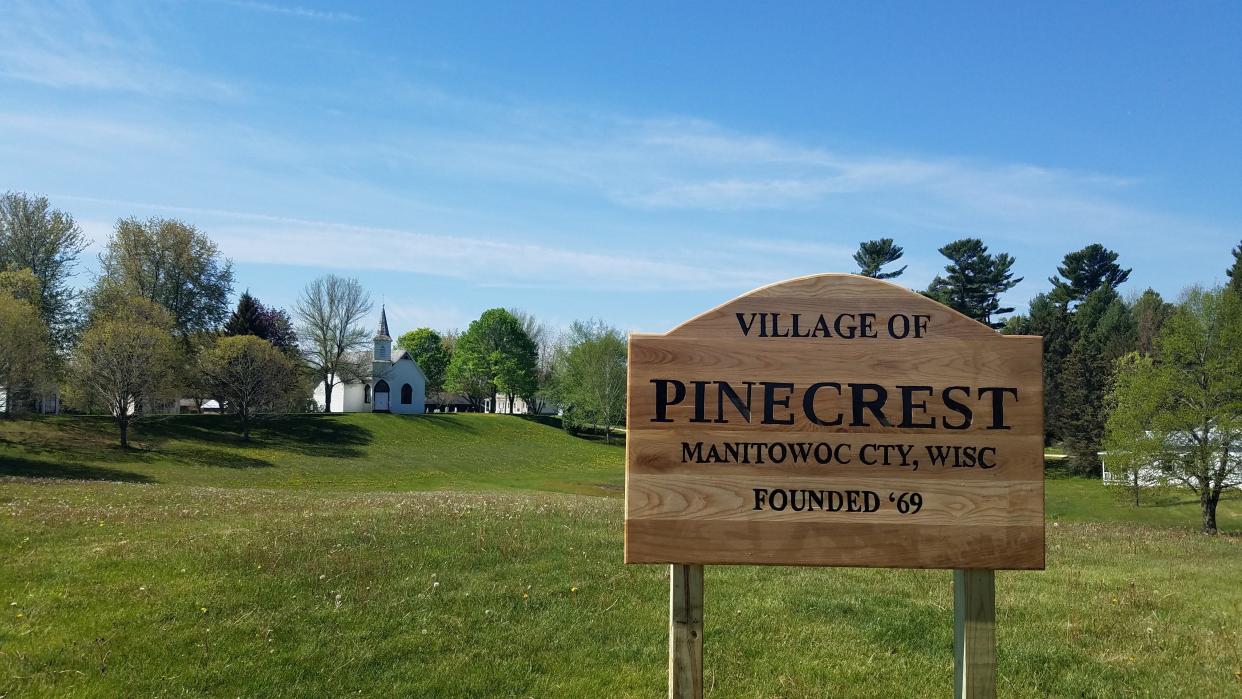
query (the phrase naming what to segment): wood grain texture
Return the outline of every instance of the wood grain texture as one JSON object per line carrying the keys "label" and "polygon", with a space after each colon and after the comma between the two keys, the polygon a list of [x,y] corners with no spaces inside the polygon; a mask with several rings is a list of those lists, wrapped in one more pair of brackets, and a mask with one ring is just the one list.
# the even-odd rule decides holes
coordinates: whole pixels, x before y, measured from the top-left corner
{"label": "wood grain texture", "polygon": [[703,625],[704,603],[704,568],[700,565],[670,565],[669,675],[669,699],[703,699]]}
{"label": "wood grain texture", "polygon": [[691,555],[702,564],[789,565],[924,568],[952,569],[957,560],[970,559],[982,569],[1044,569],[1043,526],[982,527],[970,525],[908,526],[882,526],[868,523],[687,520],[627,519],[625,563],[671,563]]}
{"label": "wood grain texture", "polygon": [[[771,521],[794,522],[814,521],[923,526],[944,524],[986,526],[1043,526],[1043,481],[994,481],[973,484],[968,490],[949,478],[927,483],[915,477],[883,479],[881,500],[891,492],[921,492],[927,503],[916,513],[901,513],[893,507],[869,513],[784,508],[754,511],[754,487],[794,489],[819,489],[843,491],[874,489],[875,479],[852,478],[762,477],[739,475],[670,475],[631,478],[628,516],[632,519],[732,520],[742,511],[750,512],[747,521]],[[805,508],[807,498],[794,497],[794,506],[800,499]]]}
{"label": "wood grain texture", "polygon": [[[663,335],[633,334],[630,338],[626,472],[626,562],[743,563],[952,568],[1043,568],[1043,382],[1041,337],[1004,336],[929,299],[891,283],[849,275],[817,275],[764,287],[706,312]],[[872,512],[813,505],[851,493],[873,492],[883,502]],[[888,496],[915,493],[922,499],[919,508],[905,513]],[[815,493],[811,509],[776,506],[808,501],[807,491]]]}
{"label": "wood grain texture", "polygon": [[996,695],[995,573],[990,570],[954,570],[954,584],[955,696],[959,699],[993,699]]}

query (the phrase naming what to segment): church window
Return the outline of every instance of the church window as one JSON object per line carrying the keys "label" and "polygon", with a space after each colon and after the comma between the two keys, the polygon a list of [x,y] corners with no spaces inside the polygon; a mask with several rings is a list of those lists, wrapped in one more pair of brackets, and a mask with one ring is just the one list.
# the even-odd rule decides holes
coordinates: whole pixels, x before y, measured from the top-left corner
{"label": "church window", "polygon": [[363,400],[364,404],[369,404],[371,401],[371,386],[368,384],[364,384],[364,391]]}
{"label": "church window", "polygon": [[406,405],[412,404],[412,387],[409,383],[403,385],[401,392],[401,404]]}

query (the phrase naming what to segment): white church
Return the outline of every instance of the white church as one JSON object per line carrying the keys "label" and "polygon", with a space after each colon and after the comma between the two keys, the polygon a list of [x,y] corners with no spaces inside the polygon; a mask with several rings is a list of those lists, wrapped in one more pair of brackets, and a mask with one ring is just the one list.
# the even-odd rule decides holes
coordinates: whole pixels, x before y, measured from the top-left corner
{"label": "white church", "polygon": [[[389,333],[385,310],[381,308],[379,324],[373,343],[370,375],[359,379],[343,380],[332,388],[332,412],[385,412],[403,414],[421,414],[425,411],[426,379],[422,369],[408,352],[399,348],[393,351],[393,341]],[[316,386],[313,396],[321,411],[325,405],[325,385],[321,382]]]}

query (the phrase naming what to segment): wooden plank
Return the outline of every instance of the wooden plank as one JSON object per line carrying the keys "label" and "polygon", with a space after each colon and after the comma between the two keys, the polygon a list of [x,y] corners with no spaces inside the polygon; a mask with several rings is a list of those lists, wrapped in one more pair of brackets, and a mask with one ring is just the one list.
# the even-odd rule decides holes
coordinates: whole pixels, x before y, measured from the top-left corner
{"label": "wooden plank", "polygon": [[[726,475],[696,475],[632,476],[627,486],[631,490],[628,517],[632,520],[653,519],[815,522],[856,522],[860,520],[873,524],[1004,526],[1043,526],[1044,508],[1042,481],[976,483],[968,490],[947,479],[927,481],[912,475],[883,479],[883,489],[873,490],[876,479],[835,477]],[[903,513],[892,495],[918,493],[918,508],[908,501]]]}
{"label": "wooden plank", "polygon": [[670,565],[669,673],[669,699],[701,699],[703,695],[703,565]]}
{"label": "wooden plank", "polygon": [[995,587],[993,570],[954,570],[955,663],[955,696],[961,699],[981,699],[996,697]]}
{"label": "wooden plank", "polygon": [[[1045,466],[1042,435],[1017,435],[997,432],[980,439],[978,434],[836,434],[806,431],[783,432],[762,440],[766,444],[781,443],[784,447],[775,462],[769,450],[746,445],[755,441],[754,435],[739,435],[735,430],[709,428],[658,431],[630,430],[626,444],[629,455],[629,474],[634,475],[658,475],[686,472],[688,461],[710,461],[710,473],[724,475],[746,475],[758,472],[774,475],[831,475],[851,478],[888,477],[917,474],[920,479],[960,478],[979,480],[1042,480]],[[935,464],[929,456],[928,447],[982,447],[995,449],[986,456],[997,468],[956,468],[947,463]],[[883,453],[862,453],[868,444],[912,446],[912,454],[905,465],[895,452],[887,465]]]}
{"label": "wooden plank", "polygon": [[1044,526],[882,526],[868,523],[764,521],[745,522],[671,519],[630,519],[625,522],[625,563],[671,563],[832,566],[847,561],[849,566],[951,569],[964,560],[974,566],[995,569],[1044,569]]}
{"label": "wooden plank", "polygon": [[[965,568],[1034,568],[1043,567],[1043,401],[1042,340],[1037,337],[1008,337],[907,289],[889,283],[847,275],[814,275],[761,288],[693,318],[664,335],[630,335],[626,470],[626,560],[630,562],[787,564]],[[848,496],[850,490],[880,501],[877,507],[786,508],[787,501],[809,492],[823,500]],[[897,510],[902,494],[922,500],[914,512]]]}

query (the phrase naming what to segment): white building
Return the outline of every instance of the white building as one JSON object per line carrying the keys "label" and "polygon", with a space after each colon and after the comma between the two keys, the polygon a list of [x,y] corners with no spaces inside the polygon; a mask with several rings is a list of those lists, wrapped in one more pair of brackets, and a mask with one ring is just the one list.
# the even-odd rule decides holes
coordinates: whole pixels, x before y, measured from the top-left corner
{"label": "white building", "polygon": [[484,411],[507,414],[526,414],[557,415],[560,411],[557,407],[545,402],[537,412],[530,407],[522,397],[514,396],[512,406],[510,406],[508,395],[497,393],[495,411],[491,410],[491,398],[484,399]]}
{"label": "white building", "polygon": [[[1179,479],[1172,475],[1178,470],[1157,460],[1140,466],[1132,470],[1117,472],[1110,469],[1110,460],[1107,452],[1099,452],[1103,462],[1102,478],[1105,485],[1120,485],[1144,487],[1152,487],[1179,484]],[[1223,482],[1226,488],[1242,490],[1242,450],[1230,449],[1224,464],[1225,470]],[[1183,451],[1190,450],[1193,440],[1201,434],[1173,433],[1166,437],[1166,444]],[[1210,440],[1219,442],[1219,436],[1214,429],[1208,433]],[[1147,437],[1151,438],[1153,433],[1147,432]],[[1218,462],[1213,468],[1220,467]]]}
{"label": "white building", "polygon": [[[59,394],[57,388],[53,387],[43,391],[37,392],[25,402],[14,401],[13,411],[28,410],[35,413],[50,414],[56,414],[60,412]],[[8,389],[0,386],[0,415],[8,409]]]}
{"label": "white building", "polygon": [[[332,412],[387,412],[403,414],[422,414],[425,410],[426,378],[421,368],[409,353],[399,348],[394,351],[392,338],[389,334],[385,311],[382,307],[377,333],[373,340],[370,375],[357,380],[344,380],[332,387]],[[313,396],[320,409],[325,407],[325,385],[321,382],[316,386]]]}

